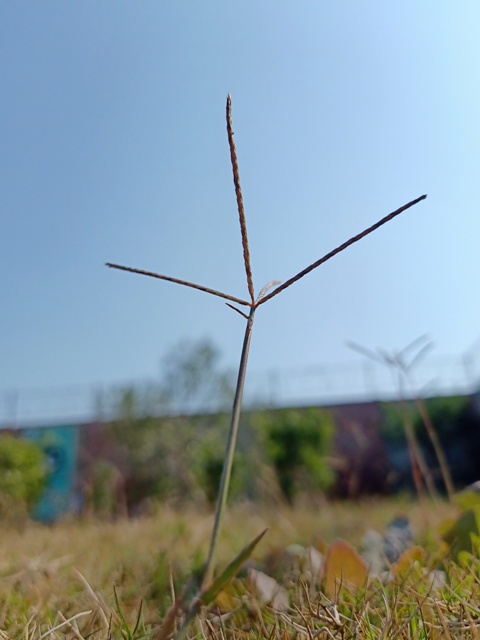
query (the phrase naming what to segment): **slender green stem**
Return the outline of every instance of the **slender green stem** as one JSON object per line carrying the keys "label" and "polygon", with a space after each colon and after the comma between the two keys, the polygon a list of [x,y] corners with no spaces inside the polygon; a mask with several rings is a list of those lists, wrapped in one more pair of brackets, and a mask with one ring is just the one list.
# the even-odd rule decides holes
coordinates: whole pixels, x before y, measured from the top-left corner
{"label": "slender green stem", "polygon": [[211,580],[213,575],[213,564],[221,526],[225,510],[228,494],[235,449],[240,417],[244,385],[246,374],[249,351],[254,319],[255,307],[252,306],[247,322],[239,367],[236,389],[232,410],[231,420],[220,486],[216,505],[214,525],[210,545],[202,586],[206,587]]}

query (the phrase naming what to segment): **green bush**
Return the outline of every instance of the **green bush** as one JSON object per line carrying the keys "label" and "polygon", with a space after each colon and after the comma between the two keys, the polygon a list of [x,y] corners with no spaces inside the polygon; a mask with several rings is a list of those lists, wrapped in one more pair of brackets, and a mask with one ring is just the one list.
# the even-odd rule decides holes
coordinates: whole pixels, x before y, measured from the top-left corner
{"label": "green bush", "polygon": [[297,493],[304,492],[325,491],[334,483],[334,473],[328,463],[327,458],[331,452],[334,430],[333,419],[329,413],[316,407],[306,409],[287,409],[255,414],[254,419],[267,459],[275,469],[280,487],[286,499],[292,504]]}
{"label": "green bush", "polygon": [[48,473],[48,469],[44,454],[40,448],[33,443],[10,435],[0,435],[0,493],[2,505],[7,509],[6,505],[15,506],[30,510],[41,495],[44,489]]}

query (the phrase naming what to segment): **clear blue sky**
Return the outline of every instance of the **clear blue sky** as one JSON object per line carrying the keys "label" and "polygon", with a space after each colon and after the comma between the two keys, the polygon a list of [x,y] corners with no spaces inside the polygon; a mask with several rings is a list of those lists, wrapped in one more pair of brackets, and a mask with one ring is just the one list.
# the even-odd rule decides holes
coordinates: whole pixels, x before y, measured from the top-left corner
{"label": "clear blue sky", "polygon": [[180,340],[211,337],[222,351],[225,366],[237,364],[245,322],[219,299],[181,287],[108,269],[103,264],[110,261],[193,280],[241,297],[247,296],[224,118],[226,93],[232,93],[234,125],[250,240],[253,274],[257,291],[272,279],[284,280],[387,213],[427,192],[427,200],[308,276],[258,310],[252,344],[250,370],[347,362],[360,358],[345,346],[346,340],[393,350],[428,332],[440,353],[462,353],[480,336],[479,278],[480,270],[480,38],[480,3],[476,0],[459,3],[442,1],[362,2],[272,0],[232,2],[88,0],[3,2],[0,7],[0,133],[1,137],[0,240],[1,305],[0,326],[0,390],[157,376],[162,355]]}

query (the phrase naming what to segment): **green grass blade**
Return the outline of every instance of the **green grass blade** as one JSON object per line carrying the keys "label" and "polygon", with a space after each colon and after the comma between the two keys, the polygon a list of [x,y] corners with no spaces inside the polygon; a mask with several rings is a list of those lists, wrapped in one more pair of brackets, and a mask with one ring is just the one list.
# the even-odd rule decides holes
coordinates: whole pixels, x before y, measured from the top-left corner
{"label": "green grass blade", "polygon": [[209,588],[201,594],[200,600],[203,605],[207,605],[211,603],[224,586],[236,575],[243,565],[250,557],[254,549],[265,534],[267,530],[266,528],[251,542],[246,546],[242,550],[215,580]]}

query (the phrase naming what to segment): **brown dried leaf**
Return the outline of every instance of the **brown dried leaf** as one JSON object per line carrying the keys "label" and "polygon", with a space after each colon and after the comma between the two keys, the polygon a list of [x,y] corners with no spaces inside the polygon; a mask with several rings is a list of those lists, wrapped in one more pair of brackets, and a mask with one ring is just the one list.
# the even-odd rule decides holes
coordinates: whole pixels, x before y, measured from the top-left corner
{"label": "brown dried leaf", "polygon": [[328,548],[322,568],[321,577],[325,594],[330,598],[334,599],[340,588],[343,586],[347,588],[359,588],[366,584],[368,577],[368,568],[366,563],[354,547],[342,539],[337,539]]}

